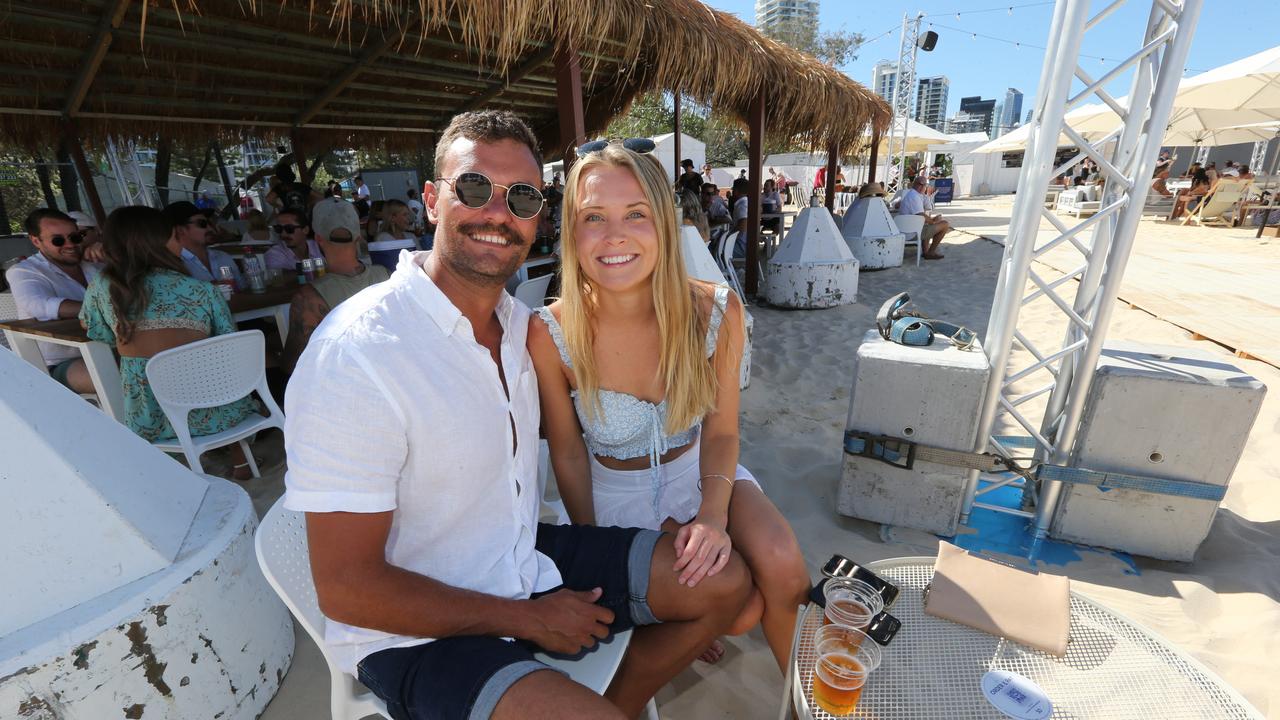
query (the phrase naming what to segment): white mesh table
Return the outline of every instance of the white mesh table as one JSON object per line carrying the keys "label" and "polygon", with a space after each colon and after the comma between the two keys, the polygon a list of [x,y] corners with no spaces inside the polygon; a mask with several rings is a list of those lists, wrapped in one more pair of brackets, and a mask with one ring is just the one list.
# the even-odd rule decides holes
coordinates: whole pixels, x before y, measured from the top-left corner
{"label": "white mesh table", "polygon": [[[919,557],[881,561],[867,566],[902,590],[890,612],[902,621],[902,629],[884,651],[883,662],[865,687],[853,718],[920,720],[954,720],[1005,717],[982,697],[980,678],[990,670],[1010,670],[1031,678],[1041,686],[1053,703],[1053,718],[1119,720],[1125,718],[1176,720],[1259,719],[1263,716],[1209,669],[1134,623],[1073,592],[1071,596],[1071,627],[1068,653],[1060,658],[923,613],[922,592],[932,577],[934,557]],[[824,719],[832,717],[811,703],[815,657],[812,636],[823,620],[821,607],[809,604],[799,619],[790,682],[792,699],[802,718]]]}

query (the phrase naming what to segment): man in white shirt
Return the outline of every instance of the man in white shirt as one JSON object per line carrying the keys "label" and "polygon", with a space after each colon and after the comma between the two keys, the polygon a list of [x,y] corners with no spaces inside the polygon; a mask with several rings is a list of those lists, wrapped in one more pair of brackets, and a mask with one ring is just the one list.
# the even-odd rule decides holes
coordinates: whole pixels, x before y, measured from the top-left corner
{"label": "man in white shirt", "polygon": [[208,246],[217,240],[212,222],[206,213],[187,201],[178,201],[165,207],[163,211],[166,217],[173,226],[176,239],[182,247],[181,258],[192,277],[211,282],[220,278],[222,268],[230,268],[237,290],[245,287],[240,271],[234,259],[226,253]]}
{"label": "man in white shirt", "polygon": [[[287,508],[307,513],[310,560],[330,655],[386,702],[393,718],[617,718],[637,716],[649,698],[726,629],[750,597],[750,577],[736,553],[725,570],[691,587],[677,585],[673,539],[650,530],[539,525],[537,380],[525,344],[530,311],[503,291],[504,283],[526,258],[539,220],[527,194],[508,196],[507,188],[519,182],[539,188],[541,159],[533,133],[511,113],[490,111],[460,114],[443,133],[436,148],[436,181],[426,185],[426,211],[438,229],[433,253],[403,253],[391,279],[362,291],[329,313],[302,354],[286,394]],[[533,646],[570,655],[594,647],[597,639],[635,626],[635,635],[605,700],[534,659]],[[466,205],[453,185],[464,182],[475,192]]]}
{"label": "man in white shirt", "polygon": [[925,194],[927,183],[926,178],[922,175],[915,178],[910,188],[903,196],[899,203],[898,215],[922,215],[926,220],[919,240],[922,244],[924,259],[940,259],[945,257],[937,251],[945,234],[953,228],[941,215],[927,212],[927,205],[931,204]]}
{"label": "man in white shirt", "polygon": [[[84,237],[73,218],[54,208],[38,208],[26,216],[24,227],[36,252],[7,270],[6,277],[18,310],[18,319],[52,320],[78,317],[87,284],[99,273],[99,265],[82,260]],[[40,342],[39,347],[52,377],[76,392],[91,393],[94,389],[84,362],[78,350],[62,345]]]}
{"label": "man in white shirt", "polygon": [[368,202],[370,197],[370,192],[361,175],[357,175],[354,179],[355,188],[354,197],[355,200],[362,200]]}

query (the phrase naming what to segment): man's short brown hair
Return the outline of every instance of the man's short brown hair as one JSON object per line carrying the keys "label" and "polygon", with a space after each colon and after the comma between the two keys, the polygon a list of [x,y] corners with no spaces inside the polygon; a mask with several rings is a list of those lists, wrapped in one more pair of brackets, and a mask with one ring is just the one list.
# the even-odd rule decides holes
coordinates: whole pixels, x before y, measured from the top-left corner
{"label": "man's short brown hair", "polygon": [[456,139],[464,138],[477,142],[495,142],[509,139],[525,145],[530,151],[540,171],[543,163],[537,140],[530,128],[521,119],[511,112],[498,110],[486,110],[462,113],[454,117],[439,139],[435,151],[435,172],[437,176],[441,174],[446,153]]}

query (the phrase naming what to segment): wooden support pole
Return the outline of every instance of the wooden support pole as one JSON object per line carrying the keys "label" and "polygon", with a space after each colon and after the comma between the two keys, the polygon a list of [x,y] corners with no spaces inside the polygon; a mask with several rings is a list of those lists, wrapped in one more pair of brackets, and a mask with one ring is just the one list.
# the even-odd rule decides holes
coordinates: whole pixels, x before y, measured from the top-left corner
{"label": "wooden support pole", "polygon": [[99,227],[104,226],[106,219],[106,213],[81,145],[76,126],[73,121],[67,120],[62,125],[64,142],[74,164]]}
{"label": "wooden support pole", "polygon": [[873,131],[871,138],[867,184],[876,182],[876,171],[877,167],[879,146],[881,139],[881,134]]}
{"label": "wooden support pole", "polygon": [[754,295],[758,292],[759,280],[759,266],[758,262],[761,219],[761,197],[765,108],[765,97],[762,91],[753,100],[749,109],[748,123],[749,127],[748,178],[749,183],[748,198],[748,209],[745,266],[745,290],[747,294]]}
{"label": "wooden support pole", "polygon": [[113,40],[115,30],[119,28],[129,6],[129,0],[116,0],[113,5],[109,5],[103,9],[96,32],[78,68],[69,93],[64,102],[62,112],[63,117],[71,117],[79,111],[97,74]]}
{"label": "wooden support pole", "polygon": [[673,152],[674,180],[678,182],[682,174],[681,161],[681,137],[682,133],[681,120],[681,96],[679,92],[673,94],[673,104],[674,108],[673,119]]}
{"label": "wooden support pole", "polygon": [[828,144],[826,171],[825,196],[824,204],[831,213],[835,213],[835,197],[837,180],[839,172],[838,162],[839,158],[838,151],[838,147],[834,141]]}
{"label": "wooden support pole", "polygon": [[224,208],[221,214],[225,217],[231,217],[239,203],[239,198],[234,189],[231,177],[229,177],[219,143],[216,141],[211,144],[212,151],[217,165],[219,177],[222,181],[227,200],[227,204]]}
{"label": "wooden support pole", "polygon": [[586,141],[580,59],[576,47],[570,45],[557,50],[554,60],[557,89],[560,138],[559,151],[562,155],[566,180],[573,162],[576,158],[575,149]]}

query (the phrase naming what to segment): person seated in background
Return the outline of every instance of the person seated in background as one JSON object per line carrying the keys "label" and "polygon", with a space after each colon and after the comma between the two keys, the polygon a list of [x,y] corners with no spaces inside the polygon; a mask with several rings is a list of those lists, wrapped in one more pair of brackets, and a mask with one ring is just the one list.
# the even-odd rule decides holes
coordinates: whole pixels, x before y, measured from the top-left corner
{"label": "person seated in background", "polygon": [[707,216],[709,226],[714,227],[730,224],[732,218],[727,204],[720,194],[716,185],[711,183],[704,183],[701,188],[701,197],[703,209]]}
{"label": "person seated in background", "polygon": [[1249,166],[1245,164],[1241,164],[1237,166],[1238,171],[1237,175],[1238,179],[1254,179],[1254,174],[1250,170]]}
{"label": "person seated in background", "polygon": [[275,208],[279,209],[291,207],[308,209],[316,202],[322,198],[321,194],[313,190],[309,185],[297,181],[297,177],[289,163],[282,161],[275,166],[273,183],[266,199],[269,204]]}
{"label": "person seated in background", "polygon": [[[90,283],[78,316],[91,339],[112,345],[119,354],[125,425],[148,442],[175,438],[174,430],[156,401],[145,374],[147,360],[158,352],[206,338],[237,331],[227,304],[212,284],[190,277],[180,255],[184,249],[177,240],[175,228],[162,212],[146,206],[126,206],[114,210],[107,219],[103,240],[107,261],[101,273]],[[249,395],[227,405],[190,411],[187,422],[192,436],[207,436],[228,430],[258,411],[257,402]],[[250,467],[238,443],[229,445],[234,479],[242,482],[251,478]]]}
{"label": "person seated in background", "polygon": [[1220,176],[1216,162],[1209,162],[1205,168],[1205,172],[1209,179],[1210,185],[1216,184],[1216,183]]}
{"label": "person seated in background", "polygon": [[1192,187],[1180,191],[1176,199],[1173,211],[1169,219],[1179,218],[1185,212],[1193,212],[1203,197],[1210,192],[1215,184],[1210,179],[1207,169],[1197,168],[1192,177]]}
{"label": "person seated in background", "polygon": [[270,269],[279,269],[288,274],[293,273],[298,262],[308,259],[325,258],[317,242],[309,238],[309,224],[305,210],[297,208],[287,208],[277,213],[276,222],[272,229],[279,240],[265,253],[266,266]]}
{"label": "person seated in background", "polygon": [[1221,176],[1234,178],[1239,177],[1240,172],[1238,167],[1234,161],[1229,160],[1226,161],[1223,169],[1221,172]]}
{"label": "person seated in background", "polygon": [[282,359],[282,368],[286,374],[291,374],[312,334],[332,309],[364,288],[385,280],[390,276],[387,269],[378,264],[366,265],[359,261],[357,239],[360,234],[359,219],[353,205],[344,201],[325,201],[316,205],[313,231],[326,260],[326,274],[299,288],[292,298],[289,317],[290,324]]}
{"label": "person seated in background", "polygon": [[384,200],[373,201],[370,206],[368,214],[363,218],[364,230],[363,237],[372,243],[377,237],[383,230],[385,204]]}
{"label": "person seated in background", "polygon": [[229,268],[237,290],[245,286],[239,269],[233,258],[225,252],[208,247],[217,240],[210,220],[205,212],[200,210],[191,202],[179,201],[164,207],[164,215],[174,230],[175,237],[181,249],[180,256],[190,276],[196,279],[211,282],[219,278],[223,268]]}
{"label": "person seated in background", "polygon": [[216,202],[211,198],[209,191],[202,191],[194,197],[193,203],[198,209],[209,211],[215,211],[217,208]]}
{"label": "person seated in background", "polygon": [[1174,194],[1168,189],[1166,182],[1170,174],[1171,167],[1174,159],[1168,151],[1161,151],[1153,173],[1153,180],[1151,188],[1164,197],[1170,197]]}
{"label": "person seated in background", "polygon": [[928,199],[926,195],[927,181],[924,176],[918,176],[913,180],[910,188],[903,196],[899,204],[898,215],[921,215],[925,220],[925,225],[921,231],[919,241],[921,243],[924,259],[941,259],[945,257],[937,251],[945,235],[953,228],[940,214],[927,212]]}
{"label": "person seated in background", "polygon": [[[776,214],[782,212],[782,198],[774,179],[764,180],[763,191],[761,198],[762,210],[764,214]],[[762,227],[772,232],[781,232],[782,224],[782,218],[770,218],[762,220]]]}
{"label": "person seated in background", "polygon": [[748,195],[750,188],[750,182],[745,176],[735,180],[732,187],[732,231],[738,232],[733,253],[735,259],[745,258],[747,235],[747,226],[749,211],[749,200]]}
{"label": "person seated in background", "polygon": [[683,190],[679,194],[683,225],[694,227],[698,232],[704,243],[710,242],[710,227],[698,194],[688,190]]}
{"label": "person seated in background", "polygon": [[381,242],[403,240],[408,240],[416,242],[417,237],[412,231],[413,219],[412,212],[406,203],[395,199],[385,201],[381,209],[382,222],[378,234],[373,238],[373,242]]}
{"label": "person seated in background", "polygon": [[[5,277],[17,308],[17,319],[32,319],[44,321],[78,317],[88,284],[99,274],[100,267],[83,259],[84,237],[71,217],[54,208],[37,208],[27,215],[24,221],[24,228],[36,253],[7,269]],[[76,348],[41,341],[38,346],[51,376],[60,383],[78,393],[93,393],[94,389],[83,359]]]}
{"label": "person seated in background", "polygon": [[420,193],[410,188],[406,193],[405,205],[409,208],[412,218],[412,222],[410,228],[416,235],[420,235],[423,228],[423,213],[424,207],[420,198]]}

